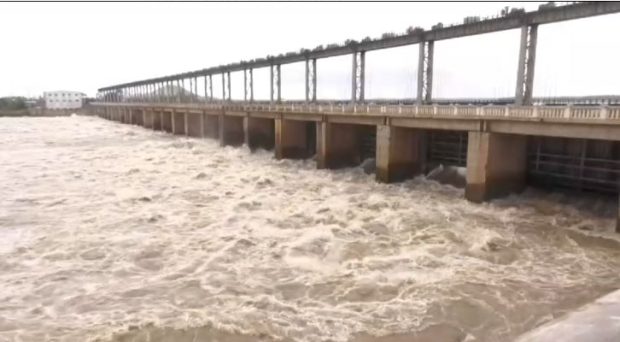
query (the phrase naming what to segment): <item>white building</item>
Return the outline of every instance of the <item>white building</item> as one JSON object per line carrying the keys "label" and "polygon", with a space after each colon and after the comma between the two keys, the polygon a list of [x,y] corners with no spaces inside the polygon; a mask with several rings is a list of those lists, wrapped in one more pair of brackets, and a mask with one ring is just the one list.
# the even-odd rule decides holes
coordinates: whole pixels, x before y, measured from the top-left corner
{"label": "white building", "polygon": [[81,108],[83,103],[83,99],[86,98],[86,94],[80,92],[66,91],[53,91],[49,92],[44,92],[45,105],[47,109],[70,109]]}

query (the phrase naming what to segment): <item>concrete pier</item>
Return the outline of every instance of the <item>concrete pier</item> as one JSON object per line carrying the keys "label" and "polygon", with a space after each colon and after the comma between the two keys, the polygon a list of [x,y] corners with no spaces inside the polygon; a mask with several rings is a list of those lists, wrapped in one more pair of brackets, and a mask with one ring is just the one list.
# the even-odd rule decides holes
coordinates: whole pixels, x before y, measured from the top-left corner
{"label": "concrete pier", "polygon": [[184,135],[186,134],[185,129],[185,118],[186,114],[185,112],[173,111],[172,114],[172,133],[175,134],[180,135]]}
{"label": "concrete pier", "polygon": [[204,115],[201,113],[192,112],[188,112],[185,117],[186,119],[186,135],[194,137],[204,137]]}
{"label": "concrete pier", "polygon": [[[426,171],[431,167],[439,165],[467,168],[465,185],[465,197],[472,202],[481,202],[519,192],[527,185],[546,188],[596,192],[618,196],[618,176],[620,168],[620,109],[613,106],[574,106],[558,107],[536,106],[425,106],[403,105],[392,106],[374,105],[317,105],[279,104],[275,107],[256,104],[160,104],[97,104],[100,115],[124,122],[138,124],[139,113],[145,112],[143,121],[148,127],[151,112],[153,130],[158,127],[167,132],[217,138],[221,145],[239,146],[245,143],[252,149],[274,147],[276,158],[310,158],[315,154],[318,168],[332,169],[359,165],[365,158],[376,158],[376,179],[381,182],[396,182]],[[620,232],[620,204],[618,218],[613,228]]]}
{"label": "concrete pier", "polygon": [[421,130],[383,125],[378,125],[376,139],[376,179],[381,182],[389,183],[403,180],[424,172],[426,157],[426,139],[425,132]]}
{"label": "concrete pier", "polygon": [[309,131],[307,126],[315,124],[312,122],[296,120],[287,120],[279,118],[275,120],[275,155],[277,159],[302,159],[309,158],[313,152],[308,149],[311,140],[308,135]]}
{"label": "concrete pier", "polygon": [[244,122],[245,144],[252,150],[259,148],[270,150],[274,148],[275,144],[275,126],[274,119],[250,117],[249,116],[244,118]]}
{"label": "concrete pier", "polygon": [[162,117],[163,115],[161,111],[157,111],[155,110],[151,113],[153,113],[153,120],[152,129],[155,130],[159,131],[162,130]]}
{"label": "concrete pier", "polygon": [[526,184],[527,150],[527,137],[518,135],[492,133],[484,132],[469,132],[468,138],[466,187],[465,196],[468,200],[475,202],[481,202],[513,193],[522,191]]}
{"label": "concrete pier", "polygon": [[173,132],[172,124],[173,120],[173,111],[162,111],[162,130],[166,132],[171,133]]}
{"label": "concrete pier", "polygon": [[243,145],[245,137],[244,128],[244,117],[240,116],[227,116],[221,115],[219,118],[219,128],[220,146],[239,146]]}
{"label": "concrete pier", "polygon": [[334,169],[358,165],[362,162],[360,150],[360,144],[358,130],[358,125],[323,122],[321,122],[319,133],[317,137],[318,154],[317,163],[318,168]]}
{"label": "concrete pier", "polygon": [[203,136],[214,139],[219,139],[219,120],[220,120],[219,116],[215,115],[210,115],[204,114],[203,123],[203,130],[204,134]]}

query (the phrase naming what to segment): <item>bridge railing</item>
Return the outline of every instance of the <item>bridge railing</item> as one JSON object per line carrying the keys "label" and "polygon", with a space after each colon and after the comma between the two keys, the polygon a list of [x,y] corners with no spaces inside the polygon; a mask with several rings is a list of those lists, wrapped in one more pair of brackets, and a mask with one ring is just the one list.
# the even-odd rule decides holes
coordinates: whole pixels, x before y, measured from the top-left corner
{"label": "bridge railing", "polygon": [[620,106],[538,106],[488,105],[484,106],[466,105],[388,105],[366,104],[334,104],[292,103],[220,103],[170,104],[158,103],[157,104],[139,103],[126,104],[120,103],[95,103],[95,105],[105,105],[160,106],[193,107],[210,110],[219,111],[225,110],[243,112],[266,112],[312,114],[380,115],[414,117],[461,118],[501,118],[570,121],[593,121],[620,122]]}

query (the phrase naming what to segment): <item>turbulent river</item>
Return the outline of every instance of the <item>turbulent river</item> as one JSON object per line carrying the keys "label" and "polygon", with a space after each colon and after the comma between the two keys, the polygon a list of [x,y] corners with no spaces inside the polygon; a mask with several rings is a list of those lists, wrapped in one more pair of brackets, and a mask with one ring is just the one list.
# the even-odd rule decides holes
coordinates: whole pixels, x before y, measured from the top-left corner
{"label": "turbulent river", "polygon": [[313,161],[274,160],[271,152],[219,146],[216,141],[179,137],[91,117],[76,116],[53,118],[0,118],[0,341],[440,341],[510,341],[523,332],[620,287],[620,244],[612,232],[616,205],[605,200],[528,191],[524,194],[484,204],[472,204],[463,199],[463,190],[420,178],[397,184],[378,184],[359,167],[335,171],[317,170]]}

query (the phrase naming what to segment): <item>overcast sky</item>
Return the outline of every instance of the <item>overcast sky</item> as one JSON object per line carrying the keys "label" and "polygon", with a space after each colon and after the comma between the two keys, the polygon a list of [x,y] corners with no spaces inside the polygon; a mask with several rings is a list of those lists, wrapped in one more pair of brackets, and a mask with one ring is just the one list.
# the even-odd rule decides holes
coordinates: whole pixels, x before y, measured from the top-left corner
{"label": "overcast sky", "polygon": [[[463,17],[474,15],[487,16],[496,15],[504,6],[523,7],[528,11],[538,8],[538,3],[127,3],[0,3],[0,27],[3,48],[0,54],[0,97],[16,95],[37,96],[48,90],[77,90],[93,96],[100,87],[224,64],[333,43],[340,43],[349,38],[360,40],[366,36],[377,37],[386,32],[402,32],[409,26],[420,26],[427,29],[439,21],[445,24],[462,22]],[[541,26],[538,35],[534,95],[542,96],[620,94],[619,62],[620,58],[620,14],[604,16]],[[491,97],[514,96],[519,38],[519,29],[437,42],[435,48],[433,97]],[[367,53],[366,97],[414,97],[416,91],[417,45]],[[318,98],[350,98],[351,56],[318,60]],[[282,94],[284,99],[304,98],[304,64],[282,65]],[[255,70],[255,96],[267,99],[269,86],[268,68]],[[243,98],[242,72],[232,74],[232,98]],[[215,94],[221,94],[221,81],[214,79]]]}

